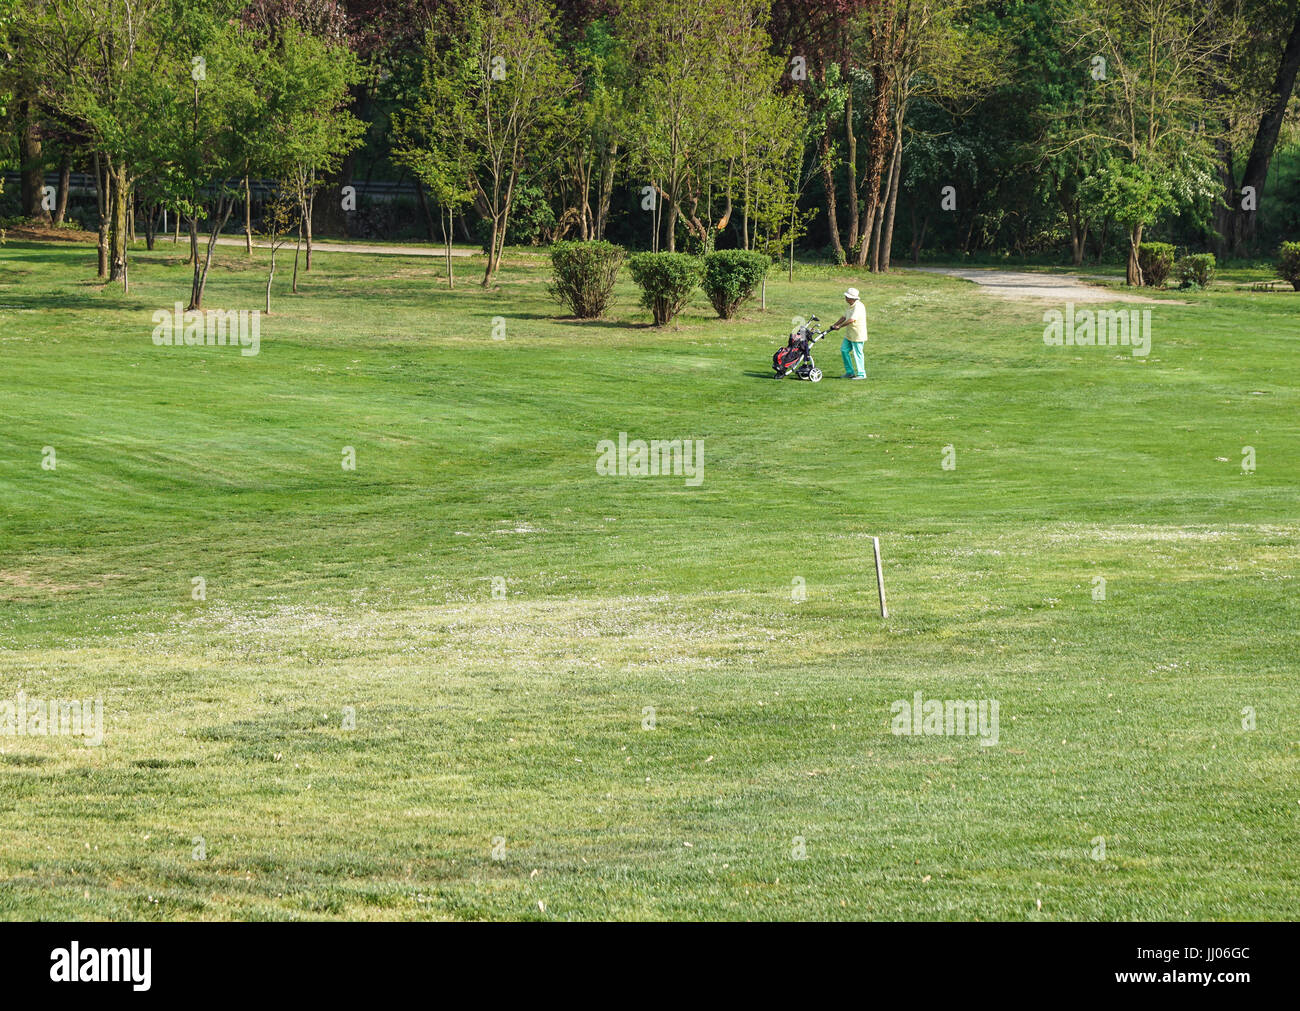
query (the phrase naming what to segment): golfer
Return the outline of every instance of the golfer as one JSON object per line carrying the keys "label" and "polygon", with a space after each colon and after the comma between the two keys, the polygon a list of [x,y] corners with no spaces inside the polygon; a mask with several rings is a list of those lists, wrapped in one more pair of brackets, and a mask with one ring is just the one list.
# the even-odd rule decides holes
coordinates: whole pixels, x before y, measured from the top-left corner
{"label": "golfer", "polygon": [[867,340],[867,328],[865,307],[860,300],[858,289],[851,287],[843,294],[848,306],[844,315],[830,327],[831,331],[847,327],[850,333],[842,341],[841,350],[845,371],[843,378],[855,380],[865,379],[864,352],[864,345]]}

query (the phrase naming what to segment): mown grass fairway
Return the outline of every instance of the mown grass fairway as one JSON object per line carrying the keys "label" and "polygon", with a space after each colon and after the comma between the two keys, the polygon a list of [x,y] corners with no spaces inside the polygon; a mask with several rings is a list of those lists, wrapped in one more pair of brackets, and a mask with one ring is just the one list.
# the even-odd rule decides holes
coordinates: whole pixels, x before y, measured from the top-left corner
{"label": "mown grass fairway", "polygon": [[[734,323],[715,320],[702,295],[676,328],[650,329],[625,273],[610,320],[574,324],[547,299],[545,258],[508,258],[499,291],[479,289],[477,261],[458,261],[462,287],[448,294],[437,261],[321,253],[300,297],[278,292],[256,358],[228,348],[155,348],[150,314],[186,296],[188,271],[167,243],[134,259],[131,295],[95,287],[93,248],[10,242],[0,252],[0,514],[0,698],[104,698],[106,737],[97,749],[71,737],[0,737],[0,916],[11,918],[506,918],[1263,919],[1295,917],[1300,876],[1300,677],[1297,670],[1300,448],[1300,295],[1212,291],[1153,306],[1152,352],[1044,346],[1041,303],[1002,302],[962,281],[902,271],[883,278],[805,267],[792,285],[774,270],[765,314],[752,303]],[[771,382],[767,362],[797,313],[836,318],[848,283],[861,286],[871,325],[867,383],[839,382],[838,336],[817,345],[824,383]],[[704,439],[704,480],[598,477],[595,445],[623,431],[635,439]],[[999,700],[1000,740],[891,734],[891,702],[924,698]],[[258,308],[266,257],[223,247],[209,282],[209,308]],[[891,617],[877,615],[870,536],[882,537]],[[1244,446],[1255,447],[1257,471],[1242,473]]]}

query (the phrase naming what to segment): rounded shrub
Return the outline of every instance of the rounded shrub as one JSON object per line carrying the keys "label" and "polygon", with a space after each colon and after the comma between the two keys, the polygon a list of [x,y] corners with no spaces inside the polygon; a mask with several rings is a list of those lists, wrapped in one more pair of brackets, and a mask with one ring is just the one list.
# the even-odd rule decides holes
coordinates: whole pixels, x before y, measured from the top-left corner
{"label": "rounded shrub", "polygon": [[563,241],[554,243],[549,247],[554,281],[547,290],[555,300],[568,308],[572,315],[581,319],[592,319],[603,315],[610,302],[618,273],[626,257],[625,249],[605,241]]}
{"label": "rounded shrub", "polygon": [[1150,287],[1164,287],[1171,273],[1175,259],[1175,248],[1170,243],[1141,243],[1138,248],[1139,267],[1142,273],[1143,285]]}
{"label": "rounded shrub", "polygon": [[1205,288],[1209,286],[1216,274],[1217,261],[1213,254],[1190,254],[1179,259],[1175,266],[1175,272],[1180,288]]}
{"label": "rounded shrub", "polygon": [[1281,244],[1275,269],[1278,276],[1290,282],[1296,291],[1300,291],[1300,242],[1289,241]]}
{"label": "rounded shrub", "polygon": [[728,250],[710,253],[704,259],[701,287],[719,316],[724,319],[731,319],[740,305],[753,296],[754,292],[762,282],[770,266],[770,257],[754,252],[741,250]]}
{"label": "rounded shrub", "polygon": [[680,253],[656,252],[638,254],[629,258],[628,265],[635,283],[642,289],[641,304],[651,310],[656,325],[664,325],[673,319],[684,307],[700,281],[703,266],[698,258]]}

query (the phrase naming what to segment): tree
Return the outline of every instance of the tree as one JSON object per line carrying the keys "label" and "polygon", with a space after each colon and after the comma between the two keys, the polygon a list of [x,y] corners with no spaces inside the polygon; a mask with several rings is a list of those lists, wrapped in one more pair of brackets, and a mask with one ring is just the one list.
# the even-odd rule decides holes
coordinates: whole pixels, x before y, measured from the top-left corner
{"label": "tree", "polygon": [[[791,140],[799,134],[799,105],[779,90],[787,63],[771,53],[767,6],[758,0],[721,4],[703,0],[631,0],[623,5],[619,31],[632,47],[633,93],[636,97],[636,160],[665,210],[663,241],[674,252],[679,221],[705,253],[711,249],[716,236],[731,220],[739,184],[743,211],[749,211],[748,192],[765,159],[786,155]],[[749,223],[743,222],[742,239],[749,241]]]}
{"label": "tree", "polygon": [[868,150],[862,185],[863,222],[857,246],[856,263],[873,271],[888,271],[897,200],[901,182],[905,123],[912,102],[922,99],[950,107],[968,105],[984,95],[1001,79],[1005,60],[1003,41],[997,31],[971,22],[981,5],[973,0],[880,0],[862,17],[864,60],[870,71]]}
{"label": "tree", "polygon": [[[1222,198],[1215,208],[1218,255],[1241,254],[1254,235],[1256,216],[1255,209],[1264,193],[1269,167],[1300,70],[1300,11],[1291,0],[1257,0],[1243,4],[1241,41],[1226,58],[1225,77],[1232,83],[1222,90],[1231,105],[1217,144]],[[1237,151],[1249,144],[1248,153],[1239,173]]]}
{"label": "tree", "polygon": [[[726,104],[732,76],[727,61],[726,37],[739,20],[752,16],[758,8],[754,0],[743,0],[734,8],[707,0],[628,0],[621,7],[620,34],[631,43],[636,107],[636,163],[649,177],[657,220],[663,222],[663,243],[669,252],[676,251],[676,225],[682,214],[692,176],[698,180],[725,146],[719,142],[729,126]],[[659,246],[659,230],[656,226],[655,247]]]}
{"label": "tree", "polygon": [[300,207],[296,195],[278,189],[272,196],[264,211],[263,218],[263,226],[270,250],[270,263],[265,292],[265,313],[271,315],[271,301],[272,287],[276,271],[278,251],[284,244],[294,227],[300,225],[296,217]]}
{"label": "tree", "polygon": [[268,313],[279,247],[287,240],[290,227],[296,228],[299,240],[294,259],[293,290],[297,292],[298,256],[304,234],[307,240],[307,268],[311,263],[312,209],[321,178],[335,170],[344,155],[359,144],[365,126],[348,111],[350,87],[359,74],[354,56],[338,38],[306,31],[292,16],[270,20],[268,29],[260,29],[249,36],[262,46],[261,108],[244,152],[244,200],[246,209],[250,201],[247,178],[252,171],[274,179],[274,193],[265,210],[264,228],[271,248],[265,307]]}
{"label": "tree", "polygon": [[555,142],[565,121],[565,99],[576,90],[576,79],[563,62],[554,41],[557,30],[552,8],[537,0],[466,0],[459,11],[442,14],[428,38],[424,99],[427,134],[462,145],[472,166],[470,176],[476,205],[487,229],[486,264],[482,285],[488,287],[499,267],[511,215],[526,171],[543,171],[557,160],[563,147]]}
{"label": "tree", "polygon": [[[17,4],[17,0],[0,0],[0,53],[7,53],[9,33],[14,21]],[[12,95],[5,75],[0,74],[0,121],[7,116],[8,106]],[[3,194],[4,184],[0,176],[0,194]],[[4,231],[0,228],[0,243],[3,243]]]}
{"label": "tree", "polygon": [[[223,17],[221,11],[208,4],[195,4],[167,30],[171,43],[152,65],[134,74],[132,94],[141,107],[150,110],[149,124],[138,137],[139,159],[149,166],[155,182],[166,184],[171,202],[189,225],[192,277],[188,309],[200,310],[216,242],[242,194],[239,184],[253,149],[252,138],[265,118],[266,102],[257,85],[269,73],[263,36]],[[204,256],[198,255],[199,224],[206,219],[208,234]]]}
{"label": "tree", "polygon": [[150,69],[165,61],[167,5],[162,0],[48,0],[24,7],[21,20],[28,68],[38,68],[45,78],[45,99],[70,121],[83,125],[94,155],[100,211],[101,277],[107,260],[108,279],[128,285],[127,242],[129,229],[128,210],[140,143],[154,125],[155,110],[137,94]]}
{"label": "tree", "polygon": [[[298,202],[297,223],[306,240],[306,270],[311,268],[313,207],[322,179],[337,170],[344,156],[359,144],[366,128],[349,110],[349,90],[359,77],[359,69],[355,58],[342,42],[308,33],[291,19],[280,23],[265,55],[267,77],[263,90],[266,107],[262,121],[255,130],[248,165],[267,171],[288,188]],[[295,291],[298,264],[295,256]]]}
{"label": "tree", "polygon": [[1090,199],[1124,226],[1129,238],[1126,283],[1139,286],[1143,279],[1137,251],[1145,229],[1162,212],[1178,207],[1194,209],[1207,206],[1215,190],[1213,175],[1217,124],[1223,123],[1220,94],[1224,64],[1239,28],[1221,0],[1133,0],[1121,6],[1102,0],[1082,0],[1071,22],[1080,35],[1076,51],[1104,60],[1104,76],[1095,81],[1101,95],[1089,120],[1072,133],[1067,145],[1095,145],[1101,155],[1101,167],[1083,182]]}
{"label": "tree", "polygon": [[602,20],[586,25],[584,35],[571,47],[580,89],[575,97],[573,142],[568,145],[562,178],[572,184],[568,197],[558,217],[556,237],[561,239],[569,227],[576,227],[582,240],[603,239],[608,219],[616,171],[627,161],[628,140],[634,130],[628,108],[631,73],[627,43],[611,34],[607,21]]}
{"label": "tree", "polygon": [[459,138],[446,132],[451,122],[443,113],[449,102],[456,100],[448,90],[454,85],[450,79],[436,76],[432,61],[426,68],[422,88],[412,108],[394,117],[393,128],[395,144],[394,155],[399,163],[407,167],[428,190],[439,208],[439,218],[447,266],[449,288],[455,288],[452,243],[454,217],[459,208],[473,201],[475,193],[471,180],[476,166],[474,155],[459,142]]}
{"label": "tree", "polygon": [[[759,228],[763,200],[785,206],[795,148],[801,145],[805,121],[802,102],[798,94],[780,89],[787,61],[770,52],[771,41],[766,31],[766,14],[755,11],[747,17],[742,16],[726,36],[722,54],[733,70],[722,99],[731,112],[729,119],[718,131],[717,167],[697,164],[687,177],[691,205],[686,224],[707,252],[713,245],[713,231],[706,226],[712,219],[712,183],[716,173],[722,206],[716,229],[720,230],[733,213],[733,187],[739,188],[741,248],[751,248],[751,227]],[[694,209],[703,194],[706,202],[705,221],[701,221]],[[773,212],[784,217],[784,210],[769,206],[765,223],[770,226]]]}
{"label": "tree", "polygon": [[[859,225],[856,173],[856,142],[853,86],[857,73],[854,49],[850,43],[860,23],[860,15],[877,0],[794,0],[772,6],[772,33],[780,49],[791,54],[790,84],[803,92],[810,121],[816,125],[817,149],[812,163],[819,172],[826,202],[827,228],[831,245],[838,262],[845,262],[847,255],[840,232],[838,209],[838,173],[842,167],[847,177],[846,187],[849,193],[849,246],[856,244]],[[838,125],[842,125],[846,143],[842,150],[836,139]]]}

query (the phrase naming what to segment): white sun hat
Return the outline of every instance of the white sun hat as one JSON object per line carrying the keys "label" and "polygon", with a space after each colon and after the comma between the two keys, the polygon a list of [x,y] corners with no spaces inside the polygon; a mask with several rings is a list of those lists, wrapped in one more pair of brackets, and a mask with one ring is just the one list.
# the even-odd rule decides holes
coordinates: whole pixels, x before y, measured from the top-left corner
{"label": "white sun hat", "polygon": [[844,297],[855,300],[860,300],[859,290],[855,287],[849,287],[844,294]]}

